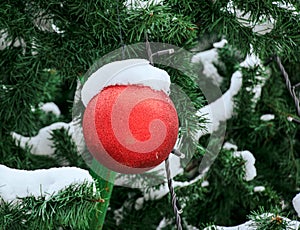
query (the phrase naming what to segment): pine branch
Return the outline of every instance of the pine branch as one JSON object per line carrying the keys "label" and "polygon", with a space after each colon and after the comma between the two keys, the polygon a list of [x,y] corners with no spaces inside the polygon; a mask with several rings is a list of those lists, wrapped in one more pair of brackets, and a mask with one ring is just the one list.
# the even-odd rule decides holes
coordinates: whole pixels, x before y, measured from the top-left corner
{"label": "pine branch", "polygon": [[36,198],[34,197],[30,197],[20,198],[17,202],[11,203],[1,202],[0,211],[0,229],[6,229],[57,229],[61,227],[64,229],[72,228],[73,229],[88,229],[91,221],[91,213],[97,212],[97,204],[105,201],[99,195],[99,193],[94,191],[94,185],[82,184],[80,185],[72,185],[61,191],[57,195],[51,196],[48,200],[43,197]]}

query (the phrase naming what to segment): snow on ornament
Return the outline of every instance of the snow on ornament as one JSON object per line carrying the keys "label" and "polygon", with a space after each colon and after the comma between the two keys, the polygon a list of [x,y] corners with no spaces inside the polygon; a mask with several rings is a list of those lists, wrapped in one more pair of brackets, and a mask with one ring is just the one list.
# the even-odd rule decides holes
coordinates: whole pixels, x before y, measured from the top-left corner
{"label": "snow on ornament", "polygon": [[149,61],[142,59],[127,59],[129,60],[117,61],[105,65],[100,68],[89,77],[83,86],[81,93],[81,100],[86,108],[82,120],[83,133],[86,145],[89,151],[98,162],[107,168],[116,172],[128,174],[138,173],[142,173],[151,169],[163,162],[168,156],[174,147],[178,134],[178,119],[176,110],[172,102],[169,97],[170,77],[166,72],[149,64]]}

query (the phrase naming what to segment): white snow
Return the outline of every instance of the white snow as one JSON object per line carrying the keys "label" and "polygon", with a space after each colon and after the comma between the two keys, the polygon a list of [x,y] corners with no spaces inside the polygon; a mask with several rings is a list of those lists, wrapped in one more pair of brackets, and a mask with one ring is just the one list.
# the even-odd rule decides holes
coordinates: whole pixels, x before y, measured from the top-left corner
{"label": "white snow", "polygon": [[257,84],[252,87],[247,87],[246,90],[248,91],[252,91],[252,93],[254,93],[252,100],[251,98],[252,104],[248,106],[251,106],[254,110],[257,103],[261,96],[262,89],[270,73],[269,69],[266,69],[263,64],[261,60],[257,56],[253,54],[253,48],[250,44],[250,54],[248,54],[249,57],[247,62],[240,63],[242,64],[240,65],[247,68],[257,66],[255,65],[260,66],[261,70],[262,70],[261,75],[259,75],[255,76],[255,78],[257,82]]}
{"label": "white snow", "polygon": [[81,93],[82,102],[86,106],[92,98],[96,95],[105,87],[113,85],[131,85],[133,84],[138,85],[149,86],[154,90],[163,91],[167,94],[171,93],[170,92],[170,77],[167,72],[154,66],[150,65],[149,61],[144,59],[129,59],[125,60],[112,62],[103,66],[93,73],[84,84]]}
{"label": "white snow", "polygon": [[[229,142],[225,142],[224,146],[223,144],[223,149],[232,150],[234,150],[233,155],[233,156],[237,157],[241,157],[244,161],[245,159],[245,180],[248,181],[252,180],[257,174],[255,166],[255,159],[253,155],[250,151],[247,150],[243,151],[237,151],[238,147],[236,145],[232,144]],[[257,191],[259,191],[259,189],[266,189],[262,186],[258,186],[254,188],[254,192],[257,188]]]}
{"label": "white snow", "polygon": [[290,3],[278,1],[275,1],[271,3],[275,5],[276,5],[281,8],[284,9],[285,9],[292,12],[293,15],[299,15],[299,13],[294,5]]}
{"label": "white snow", "polygon": [[250,47],[250,53],[248,54],[247,55],[245,59],[241,64],[240,62],[240,66],[247,68],[251,68],[256,66],[257,65],[262,65],[262,63],[259,57],[257,56],[252,52],[253,48]]}
{"label": "white snow", "polygon": [[[200,230],[198,228],[190,225],[187,225],[187,230]],[[212,0],[214,1],[216,0]]]}
{"label": "white snow", "polygon": [[299,217],[300,217],[300,193],[298,193],[293,199],[292,201],[293,205],[293,206]]}
{"label": "white snow", "polygon": [[259,34],[259,35],[263,35],[271,32],[274,27],[275,22],[276,23],[275,19],[270,16],[270,15],[267,17],[263,15],[259,18],[256,22],[250,21],[250,13],[246,13],[239,9],[235,6],[233,1],[229,1],[226,7],[221,10],[223,10],[235,15],[236,16],[238,21],[244,26],[252,29],[253,32]]}
{"label": "white snow", "polygon": [[[202,136],[206,134],[210,134],[218,129],[219,125],[221,121],[225,121],[232,117],[233,113],[234,105],[234,96],[238,93],[241,88],[242,84],[242,74],[241,70],[238,70],[232,74],[230,88],[218,99],[210,104],[203,107],[195,114],[204,118],[208,121],[205,125],[207,129],[202,129],[197,132],[194,139],[198,139]],[[262,65],[261,60],[253,53],[247,55],[245,59],[240,65],[242,67],[251,68],[257,65]],[[263,88],[263,83],[259,83],[256,88]],[[259,94],[255,100],[258,100]]]}
{"label": "white snow", "polygon": [[142,198],[138,198],[135,203],[134,208],[135,206],[135,210],[139,210],[143,207],[144,203],[145,200]]}
{"label": "white snow", "polygon": [[255,165],[255,159],[253,155],[250,151],[246,150],[244,151],[237,151],[232,154],[236,157],[240,157],[244,159],[242,160],[245,160],[245,179],[246,181],[250,181],[254,179],[254,176],[255,178],[257,174],[256,169],[254,163]]}
{"label": "white snow", "polygon": [[258,186],[254,187],[253,191],[256,192],[261,192],[265,191],[265,187],[263,186]]}
{"label": "white snow", "polygon": [[269,121],[275,119],[275,115],[273,114],[265,114],[261,116],[260,119],[260,120],[265,121]]}
{"label": "white snow", "polygon": [[213,44],[214,48],[206,51],[200,52],[193,56],[191,60],[192,63],[196,63],[201,62],[203,65],[203,73],[206,77],[211,78],[213,82],[216,86],[220,86],[222,82],[222,78],[219,74],[217,69],[214,64],[218,61],[218,48],[222,48],[226,43],[227,45],[227,40],[223,39],[221,41]]}
{"label": "white snow", "polygon": [[117,226],[119,226],[121,222],[124,218],[123,211],[124,213],[124,206],[121,206],[121,208],[114,210],[114,219],[116,223]]}
{"label": "white snow", "polygon": [[132,0],[128,0],[124,2],[125,6],[130,9],[145,8],[147,8],[150,4],[157,5],[162,4],[163,1],[161,0],[154,0],[146,1]]}
{"label": "white snow", "polygon": [[55,103],[51,102],[46,102],[48,103],[44,103],[40,105],[40,109],[46,113],[52,113],[57,116],[60,116],[61,112],[59,108]]}
{"label": "white snow", "polygon": [[63,31],[58,27],[54,24],[51,24],[52,29],[57,33],[60,34],[66,32],[64,31]]}
{"label": "white snow", "polygon": [[[11,45],[12,41],[8,39],[8,34],[5,30],[1,29],[3,30],[0,30],[0,50],[2,50]],[[16,38],[16,39],[13,44],[14,47],[18,47],[20,46],[24,48],[26,47],[25,41],[21,38]]]}
{"label": "white snow", "polygon": [[206,180],[201,183],[201,187],[205,187],[209,186],[209,182]]}
{"label": "white snow", "polygon": [[[165,183],[159,186],[159,188],[149,188],[143,191],[143,197],[138,198],[135,203],[135,207],[139,209],[141,208],[144,202],[145,201],[152,200],[156,200],[160,199],[170,192],[169,191],[168,185],[167,183]],[[203,173],[194,178],[193,180],[189,181],[181,182],[177,181],[173,181],[173,188],[181,187],[185,187],[193,184],[200,180],[202,180],[205,174]],[[207,186],[209,185],[207,181],[203,181],[201,185],[203,187]]]}
{"label": "white snow", "polygon": [[129,201],[127,199],[119,209],[114,210],[114,214],[113,218],[115,221],[117,226],[119,226],[124,218],[124,208],[127,209],[131,208],[131,204],[133,204]]}
{"label": "white snow", "polygon": [[[256,230],[257,228],[257,226],[255,222],[251,220],[241,224],[242,225],[228,227],[218,226],[212,225],[214,226],[207,227],[203,230]],[[296,221],[293,221],[285,217],[281,217],[283,220],[287,222],[287,226],[286,229],[293,229],[297,230],[299,228],[300,224],[300,222]],[[271,213],[263,213],[265,214],[261,214],[260,217],[265,218],[270,218],[275,217],[275,215]]]}
{"label": "white snow", "polygon": [[[183,173],[184,169],[182,167],[180,163],[180,157],[177,156],[173,154],[170,154],[169,157],[170,169],[172,176],[173,177],[179,174]],[[154,174],[157,175],[163,178],[166,178],[165,164],[164,160],[163,162],[154,168],[148,171],[147,172],[148,175],[152,173],[156,173]],[[128,180],[121,174],[119,174],[115,179],[114,184],[118,186],[128,186]],[[141,180],[140,183],[136,182],[134,184],[130,184],[131,187],[139,188],[143,187],[143,183]],[[165,181],[161,181],[162,184]],[[154,183],[158,183],[159,185],[159,181]],[[144,175],[142,174],[141,174],[142,176]]]}
{"label": "white snow", "polygon": [[216,41],[213,45],[214,48],[222,48],[229,42],[225,39],[220,40],[222,41],[217,42]]}
{"label": "white snow", "polygon": [[230,150],[234,149],[232,150],[237,151],[238,147],[235,145],[229,142],[225,142],[223,146],[223,149]]}
{"label": "white snow", "polygon": [[241,71],[236,71],[232,76],[231,81],[230,88],[224,93],[222,97],[221,97],[215,101],[201,108],[196,114],[197,116],[205,118],[207,121],[206,125],[205,123],[206,128],[198,131],[195,136],[195,139],[199,139],[202,136],[209,133],[210,134],[218,129],[219,125],[221,121],[225,121],[233,116],[234,103],[233,99],[240,89],[242,85],[242,75]]}
{"label": "white snow", "polygon": [[73,123],[71,123],[57,122],[50,125],[39,130],[38,134],[36,136],[32,137],[26,137],[14,132],[11,133],[13,138],[14,138],[17,143],[19,142],[20,143],[20,147],[25,148],[27,144],[27,146],[31,147],[31,153],[35,155],[51,155],[53,154],[55,150],[53,146],[53,142],[51,139],[51,134],[53,130],[59,129],[63,128],[67,130],[69,129],[69,134],[73,136],[72,137],[76,138],[76,134],[73,130]]}
{"label": "white snow", "polygon": [[[240,70],[238,70],[232,75],[231,84],[229,90],[223,94],[223,96],[212,103],[200,109],[197,113],[198,116],[201,115],[205,116],[208,120],[208,123],[206,123],[206,131],[199,130],[195,136],[195,140],[199,139],[202,135],[210,133],[218,129],[220,121],[224,121],[230,118],[233,114],[233,108],[234,106],[233,97],[237,94],[241,87],[242,83],[242,74]],[[245,161],[245,173],[246,171],[245,180],[247,181],[252,180],[256,175],[256,169],[254,165],[255,159],[252,154],[248,151],[236,151],[238,146],[228,143],[223,144],[225,148],[231,148],[235,150],[235,155],[242,157]],[[136,202],[137,207],[143,204],[144,200],[152,200],[159,199],[167,194],[169,191],[167,184],[165,183],[155,190],[154,189],[150,189],[146,191],[143,191],[143,197],[139,198]],[[180,164],[180,159],[172,154],[171,153],[170,158],[171,173],[176,175],[179,173],[175,173],[183,170]],[[247,55],[246,59],[241,63],[241,66],[246,67],[252,67],[260,63],[260,59],[252,53],[251,55]],[[189,182],[180,182],[174,181],[173,184],[174,187],[182,187],[187,186],[193,183],[198,180],[202,179],[205,174],[209,168],[207,168],[205,173],[201,174],[193,180]],[[164,164],[163,162],[159,167],[163,173]],[[158,170],[156,168],[152,170]],[[180,143],[180,139],[178,142]]]}
{"label": "white snow", "polygon": [[[180,157],[177,156],[173,154],[170,154],[169,157],[170,166],[170,170],[172,174],[173,177],[183,172],[183,168],[181,166],[180,161]],[[162,162],[161,164],[154,168],[148,171],[149,173],[151,172],[162,173],[162,176],[166,177],[165,166],[165,162]]]}
{"label": "white snow", "polygon": [[155,229],[158,230],[163,230],[163,229],[171,224],[172,224],[172,220],[169,220],[164,217],[163,218],[160,222],[157,228]]}
{"label": "white snow", "polygon": [[52,195],[57,194],[61,190],[72,184],[78,184],[86,182],[89,183],[94,183],[93,179],[88,172],[89,171],[74,167],[68,167],[56,168],[33,170],[34,171],[13,169],[0,164],[0,195],[6,202],[14,201],[18,198],[26,197],[31,195],[35,197],[46,196],[44,197],[48,198]]}

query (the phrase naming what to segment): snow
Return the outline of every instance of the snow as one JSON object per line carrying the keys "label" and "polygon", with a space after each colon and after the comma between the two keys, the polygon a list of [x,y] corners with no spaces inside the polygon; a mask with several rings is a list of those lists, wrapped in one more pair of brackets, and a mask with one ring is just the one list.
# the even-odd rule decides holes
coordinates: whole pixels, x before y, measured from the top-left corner
{"label": "snow", "polygon": [[[229,119],[233,114],[233,110],[234,106],[233,97],[238,93],[241,88],[242,84],[242,71],[238,70],[233,73],[229,90],[225,92],[223,96],[212,103],[200,109],[197,113],[198,116],[204,116],[207,120],[207,129],[208,133],[212,133],[212,132],[217,130],[220,122]],[[247,55],[246,59],[240,64],[242,67],[252,67],[261,62],[260,61],[259,58],[253,54]],[[202,130],[198,132],[197,137],[198,138],[204,134]]]}
{"label": "snow", "polygon": [[63,31],[58,27],[54,24],[51,24],[51,26],[54,32],[58,33],[59,34],[66,32],[64,31]]}
{"label": "snow", "polygon": [[284,9],[289,10],[287,11],[292,11],[292,14],[295,15],[299,15],[299,13],[294,5],[290,3],[279,1],[275,1],[271,3],[275,5],[276,5],[281,8]]}
{"label": "snow", "polygon": [[201,187],[205,187],[209,186],[209,182],[206,180],[201,183]]}
{"label": "snow", "polygon": [[[238,93],[241,88],[242,84],[242,74],[240,70],[238,70],[232,75],[230,87],[223,95],[223,96],[212,103],[200,109],[197,113],[198,116],[204,116],[209,122],[205,124],[206,126],[206,131],[200,130],[198,131],[194,138],[197,140],[203,135],[207,134],[211,134],[212,132],[217,130],[221,121],[225,121],[230,118],[233,114],[233,110],[234,106],[233,97]],[[248,151],[237,151],[237,146],[229,143],[224,144],[223,148],[229,148],[235,150],[235,156],[241,156],[245,161],[245,180],[248,181],[252,180],[256,175],[256,169],[254,165],[255,159],[252,153]],[[150,189],[146,191],[143,191],[143,197],[137,199],[136,204],[138,208],[145,200],[152,200],[159,199],[166,195],[169,191],[167,184],[165,183],[157,189]],[[249,54],[241,64],[242,67],[250,68],[261,63],[259,58],[253,54]],[[170,156],[170,163],[172,175],[175,173],[177,175],[179,171],[182,172],[183,170],[180,164],[180,159],[172,154]],[[205,174],[209,169],[208,167],[206,171],[201,174],[193,180],[189,182],[180,182],[174,181],[173,184],[174,187],[181,187],[188,186],[193,183],[203,178]],[[158,167],[163,170],[161,170],[163,173],[164,162]],[[199,59],[193,61],[201,61],[200,56],[194,56],[194,58],[199,58]],[[158,169],[156,167],[153,171]],[[180,140],[177,141],[180,143]]]}
{"label": "snow", "polygon": [[253,155],[250,151],[247,150],[243,151],[237,151],[232,154],[236,157],[241,157],[244,161],[245,159],[245,179],[246,181],[250,181],[254,179],[254,176],[255,178],[257,174],[256,169],[254,163],[255,165],[255,159]]}
{"label": "snow", "polygon": [[52,113],[57,116],[60,116],[61,112],[59,108],[56,104],[52,102],[47,102],[49,103],[43,103],[40,107],[40,109],[46,113]]}
{"label": "snow", "polygon": [[248,61],[246,62],[241,63],[242,68],[243,67],[250,68],[248,67],[260,66],[263,72],[259,75],[255,76],[255,80],[257,81],[257,84],[252,87],[247,87],[246,90],[248,91],[252,91],[252,93],[254,93],[252,100],[251,98],[252,103],[251,106],[254,110],[257,103],[261,96],[262,88],[264,86],[267,79],[270,73],[270,71],[264,67],[264,66],[261,60],[257,56],[253,54],[253,48],[250,44],[250,54],[248,54],[249,56]]}
{"label": "snow", "polygon": [[223,146],[223,149],[229,150],[233,150],[232,149],[236,151],[237,151],[238,147],[235,145],[229,142],[225,142]]}
{"label": "snow", "polygon": [[256,22],[250,21],[250,13],[246,13],[239,9],[235,6],[233,1],[229,1],[226,7],[221,10],[226,11],[236,16],[238,21],[244,26],[252,29],[253,32],[258,34],[259,35],[264,35],[271,32],[274,27],[275,22],[276,22],[274,18],[272,18],[269,14],[267,18],[265,15],[260,16],[260,17]]}
{"label": "snow", "polygon": [[298,193],[293,199],[292,201],[293,205],[293,206],[299,217],[300,217],[300,193]]}
{"label": "snow", "polygon": [[142,198],[138,198],[136,201],[134,206],[135,210],[139,210],[142,209],[143,205],[144,205],[144,201],[146,201]]}
{"label": "snow", "polygon": [[253,48],[250,48],[250,53],[248,54],[247,55],[245,59],[241,64],[240,62],[240,66],[247,68],[251,68],[256,66],[257,65],[262,65],[262,63],[259,57],[257,56],[252,52]]}
{"label": "snow", "polygon": [[[169,163],[170,169],[172,176],[173,177],[179,174],[183,173],[184,170],[181,165],[180,161],[180,157],[177,156],[173,154],[169,154]],[[164,160],[163,162],[154,168],[146,172],[145,176],[146,178],[153,173],[158,176],[163,177],[161,178],[166,178],[165,164]],[[125,174],[125,176],[121,175],[123,174],[118,174],[114,180],[114,184],[118,186],[128,186],[128,181]],[[130,187],[135,188],[140,188],[144,187],[142,179],[138,182],[133,183],[130,183]],[[157,181],[153,182],[156,184],[160,184],[165,182],[162,180],[161,181]],[[140,174],[143,178],[144,174]],[[148,186],[152,186],[152,184],[148,184]]]}
{"label": "snow", "polygon": [[274,119],[275,117],[275,115],[273,114],[265,114],[261,116],[260,119],[260,120],[265,121],[269,121]]}
{"label": "snow", "polygon": [[[224,146],[223,144],[223,149],[232,150],[234,150],[233,154],[235,158],[236,157],[241,157],[244,161],[245,159],[245,179],[246,181],[250,181],[254,179],[254,178],[257,174],[255,166],[255,159],[253,155],[250,151],[247,150],[243,151],[237,151],[238,147],[236,145],[232,144],[229,142],[225,142]],[[255,187],[254,190],[257,189],[265,189],[261,187],[263,186],[261,186]]]}
{"label": "snow", "polygon": [[122,223],[121,222],[124,218],[123,211],[124,213],[124,206],[121,206],[121,208],[114,210],[114,219],[116,223],[117,227],[118,226]]}
{"label": "snow", "polygon": [[[258,229],[258,227],[254,221],[251,220],[237,226],[227,226],[229,227],[222,226],[218,226],[214,225],[204,228],[204,230],[254,230]],[[300,222],[298,221],[291,220],[285,217],[281,217],[285,222],[286,220],[287,225],[286,229],[294,230],[298,230],[298,229],[300,226]],[[171,224],[164,218],[163,218],[160,223],[156,230],[161,230],[162,228],[167,226]],[[271,213],[264,213],[259,216],[259,217],[268,219],[272,220],[271,218],[277,216]],[[189,225],[187,229],[190,230],[199,230],[196,227]]]}
{"label": "snow", "polygon": [[210,104],[203,107],[199,110],[197,111],[196,115],[200,117],[200,116],[206,119],[207,123],[205,124],[206,128],[198,131],[195,136],[195,139],[199,139],[202,136],[209,133],[210,134],[218,129],[221,121],[225,121],[230,118],[231,118],[233,114],[234,104],[234,97],[238,92],[240,89],[242,85],[242,74],[240,71],[236,71],[232,76],[231,81],[230,88],[224,93],[222,97],[211,103]]}
{"label": "snow", "polygon": [[224,39],[219,42],[212,44],[215,48],[205,51],[199,53],[193,56],[191,60],[192,63],[196,63],[201,62],[203,65],[203,73],[206,77],[211,78],[213,82],[216,86],[220,86],[222,82],[222,78],[219,74],[217,69],[214,64],[218,61],[218,48],[222,48],[226,43],[227,45],[227,40]]}
{"label": "snow", "polygon": [[31,195],[35,197],[45,196],[48,199],[52,195],[57,194],[61,190],[72,184],[78,184],[86,182],[89,183],[94,183],[94,181],[87,170],[82,169],[74,167],[68,167],[56,168],[33,170],[34,171],[13,169],[0,164],[0,195],[6,202],[14,201],[18,198],[26,197]]}
{"label": "snow", "polygon": [[220,40],[222,41],[217,42],[216,41],[213,45],[214,48],[222,48],[229,42],[225,39]]}
{"label": "snow", "polygon": [[254,187],[253,191],[256,192],[261,192],[265,191],[265,187],[263,186],[258,186]]}
{"label": "snow", "polygon": [[170,77],[167,72],[163,70],[150,65],[148,60],[142,59],[129,59],[125,60],[112,62],[103,66],[100,68],[90,76],[83,86],[81,93],[82,102],[86,106],[92,98],[96,95],[105,87],[113,85],[131,85],[133,84],[138,85],[149,86],[154,90],[163,91],[167,94],[169,94],[170,88]]}
{"label": "snow", "polygon": [[[225,121],[232,117],[233,113],[234,105],[234,96],[238,93],[241,88],[242,84],[242,74],[241,70],[238,70],[232,74],[230,88],[218,99],[210,104],[203,107],[197,111],[196,115],[204,118],[208,121],[205,125],[207,129],[202,129],[197,132],[194,139],[198,139],[202,136],[206,134],[210,134],[218,129],[221,121]],[[240,63],[240,67],[251,68],[257,65],[262,65],[261,60],[253,53],[249,53],[246,57],[244,61]],[[264,81],[256,86],[256,90],[263,88]],[[260,97],[260,93],[255,99],[256,101]]]}
{"label": "snow", "polygon": [[[173,227],[174,223],[172,220],[167,219],[164,217],[160,222],[157,228],[156,229],[156,230],[160,230],[167,229],[165,228],[172,225]],[[199,230],[199,229],[193,226],[186,224],[186,229],[189,230]]]}
{"label": "snow", "polygon": [[162,230],[171,224],[172,224],[172,220],[169,220],[164,217],[160,222],[157,228],[155,229],[158,230]]}
{"label": "snow", "polygon": [[163,1],[161,0],[154,0],[146,1],[132,0],[128,0],[124,2],[125,6],[130,9],[143,8],[147,8],[150,4],[157,5],[162,4]]}
{"label": "snow", "polygon": [[[6,47],[11,46],[12,41],[8,39],[8,34],[4,29],[0,30],[0,50],[4,50]],[[26,47],[25,41],[21,38],[16,38],[13,44],[14,47],[18,47],[20,46],[24,48]]]}
{"label": "snow", "polygon": [[27,146],[31,147],[31,153],[35,155],[51,155],[53,154],[55,150],[53,146],[53,142],[51,139],[51,134],[53,130],[59,129],[63,128],[67,130],[69,129],[69,134],[76,138],[76,134],[73,130],[73,125],[72,123],[56,122],[39,130],[38,134],[36,136],[32,137],[26,137],[14,132],[11,133],[17,144],[19,142],[21,148],[25,148]]}
{"label": "snow", "polygon": [[[173,176],[174,178],[174,176],[183,172],[183,168],[181,166],[180,161],[180,157],[177,156],[173,154],[170,154],[169,157],[170,166],[170,170]],[[160,172],[164,174],[162,176],[166,177],[165,166],[165,162],[162,162],[161,164],[154,168],[148,171],[149,173],[152,172]]]}
{"label": "snow", "polygon": [[[141,208],[144,203],[144,201],[152,200],[156,200],[160,199],[170,192],[169,191],[168,185],[167,183],[165,183],[159,186],[159,188],[147,188],[147,189],[143,191],[143,197],[138,198],[135,203],[135,208],[136,206],[137,210]],[[205,173],[203,173],[194,178],[193,180],[189,181],[181,182],[177,181],[173,181],[173,188],[184,187],[190,186],[191,185],[203,179],[205,175]],[[203,181],[201,185],[203,187],[205,187],[209,185],[208,181]]]}
{"label": "snow", "polygon": [[[254,221],[250,220],[241,225],[228,227],[218,226],[212,225],[214,226],[207,227],[203,230],[256,230],[258,226],[256,224]],[[300,224],[300,222],[296,221],[293,221],[285,217],[281,217],[283,220],[287,222],[287,227],[283,229],[293,229],[297,230],[299,228]],[[274,216],[275,218],[275,215],[271,213],[265,213],[260,215],[261,218],[266,218],[266,219]]]}

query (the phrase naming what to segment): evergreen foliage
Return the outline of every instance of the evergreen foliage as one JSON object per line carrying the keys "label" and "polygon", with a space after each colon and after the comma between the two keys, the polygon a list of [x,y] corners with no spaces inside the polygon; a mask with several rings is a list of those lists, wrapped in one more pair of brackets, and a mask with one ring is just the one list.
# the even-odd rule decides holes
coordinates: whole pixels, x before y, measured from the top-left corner
{"label": "evergreen foliage", "polygon": [[100,193],[94,191],[94,186],[85,183],[80,185],[72,185],[62,191],[58,194],[53,196],[49,199],[42,197],[38,198],[30,197],[21,198],[17,203],[10,203],[2,202],[0,208],[0,225],[1,229],[21,229],[19,230],[28,229],[59,229],[60,227],[64,229],[88,229],[92,218],[91,214],[97,207],[98,202],[102,202],[102,198],[100,197]]}
{"label": "evergreen foliage", "polygon": [[[299,125],[289,122],[287,116],[296,117],[296,111],[278,68],[273,62],[267,67],[257,66],[249,70],[238,65],[251,50],[264,60],[276,54],[282,58],[293,83],[299,83],[300,23],[300,2],[295,0],[281,1],[245,1],[213,0],[201,1],[179,0],[162,1],[160,5],[149,1],[144,8],[138,4],[134,7],[127,7],[124,1],[41,0],[29,1],[0,1],[0,163],[13,168],[30,170],[68,165],[87,168],[66,130],[55,130],[52,136],[55,148],[54,156],[37,156],[30,153],[30,147],[23,149],[16,145],[11,135],[13,131],[26,136],[35,136],[42,127],[57,121],[71,122],[72,116],[71,110],[77,80],[83,80],[84,75],[98,59],[122,46],[145,41],[146,33],[150,42],[169,43],[190,51],[208,37],[215,41],[225,37],[230,44],[219,50],[220,61],[215,65],[223,78],[222,93],[228,89],[232,73],[240,68],[243,74],[243,85],[235,100],[235,115],[228,121],[225,140],[236,144],[240,150],[250,150],[256,158],[257,177],[251,182],[244,181],[244,159],[234,157],[232,150],[222,150],[206,177],[191,186],[175,189],[184,210],[182,215],[184,227],[192,225],[201,229],[208,224],[227,225],[241,224],[249,218],[259,223],[260,229],[286,229],[285,222],[266,222],[258,216],[262,213],[260,207],[264,207],[264,212],[281,209],[282,201],[286,204],[280,214],[296,219],[296,214],[290,200],[299,192],[300,174],[299,147]],[[69,187],[49,199],[29,197],[21,199],[19,204],[0,202],[0,229],[89,229],[99,216],[104,216],[109,200],[102,206],[102,199],[110,196],[105,189],[107,184],[92,173],[98,181],[96,193],[87,185]],[[174,222],[169,195],[157,200],[146,201],[141,209],[135,210],[135,200],[143,195],[139,190],[120,187],[115,187],[110,201],[110,205],[103,229],[156,229],[163,215],[171,222],[170,229]],[[197,110],[207,103],[197,84],[201,84],[197,78],[203,69],[200,63],[186,66],[190,71],[188,76],[177,70],[162,66],[171,75],[172,81],[181,87]],[[191,134],[206,122],[181,109],[179,114],[184,142],[191,143]],[[205,151],[207,136],[203,136],[197,144],[183,146],[183,151],[189,153],[195,146],[198,152],[193,156],[192,163],[199,164]],[[58,117],[43,112],[39,109],[40,103],[54,101],[61,109],[62,115]],[[260,34],[253,31],[254,26],[269,20],[273,21],[274,27],[269,33]],[[264,80],[261,97],[257,102],[253,102],[253,87]],[[186,172],[174,179],[188,181],[196,176]],[[260,116],[267,113],[276,115],[274,120],[262,121]],[[115,211],[121,208],[122,217],[116,226]],[[265,186],[265,192],[253,193],[254,186]],[[185,108],[186,101],[173,101],[179,108]],[[292,4],[295,10],[279,7],[280,4]],[[209,187],[200,187],[204,179],[209,182]],[[239,11],[250,18],[241,20]],[[125,47],[127,58],[134,54]],[[206,47],[211,47],[211,41]]]}

